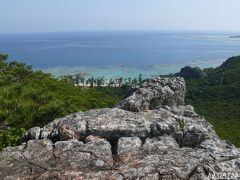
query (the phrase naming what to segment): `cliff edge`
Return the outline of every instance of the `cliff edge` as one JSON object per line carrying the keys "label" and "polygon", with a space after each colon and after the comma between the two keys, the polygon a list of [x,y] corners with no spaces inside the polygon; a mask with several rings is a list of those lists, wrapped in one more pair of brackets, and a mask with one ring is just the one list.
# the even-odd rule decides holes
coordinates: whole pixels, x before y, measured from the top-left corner
{"label": "cliff edge", "polygon": [[72,114],[63,118],[57,119],[41,128],[37,127],[32,128],[27,132],[23,138],[23,142],[20,146],[14,147],[8,147],[0,152],[0,179],[112,179],[120,180],[123,179],[143,179],[147,180],[162,179],[208,179],[216,173],[231,172],[240,174],[240,150],[234,146],[223,140],[218,137],[213,128],[205,119],[197,114],[192,106],[183,104],[186,90],[186,86],[183,78],[162,78],[156,77],[145,82],[140,86],[135,88],[133,92],[125,99],[120,102],[115,108],[98,109],[85,112],[80,112]]}

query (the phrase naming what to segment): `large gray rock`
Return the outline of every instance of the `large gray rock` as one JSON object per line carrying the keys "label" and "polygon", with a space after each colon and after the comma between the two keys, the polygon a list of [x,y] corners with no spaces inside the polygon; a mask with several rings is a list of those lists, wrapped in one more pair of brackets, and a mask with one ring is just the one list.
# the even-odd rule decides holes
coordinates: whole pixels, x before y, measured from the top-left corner
{"label": "large gray rock", "polygon": [[[15,147],[7,147],[0,152],[0,179],[45,179],[104,179],[114,179],[118,180],[125,179],[143,179],[147,180],[158,179],[209,179],[209,176],[215,173],[230,172],[240,173],[240,150],[227,142],[220,139],[215,132],[213,127],[202,117],[197,114],[192,106],[184,105],[185,84],[182,78],[156,78],[147,82],[139,89],[140,94],[136,93],[121,102],[118,108],[108,108],[75,113],[65,117],[57,119],[42,128],[32,128],[27,132],[22,145]],[[146,94],[141,95],[142,91]]]}
{"label": "large gray rock", "polygon": [[89,169],[111,169],[113,162],[111,147],[110,143],[109,142],[105,140],[99,141],[100,140],[95,140],[88,142],[84,144],[83,142],[77,140],[71,139],[73,140],[63,141],[59,141],[55,143],[54,147],[55,147],[53,152],[54,156],[57,160],[58,166],[55,167],[59,169],[62,168],[68,168],[72,166],[73,169]]}
{"label": "large gray rock", "polygon": [[178,78],[180,77],[174,78],[164,78],[156,77],[158,78],[150,79],[142,84],[141,86],[136,88],[132,95],[131,95],[119,103],[118,107],[125,110],[137,112],[145,110],[154,109],[158,109],[159,107],[168,106],[175,106],[182,105],[184,104],[184,100],[186,89],[185,82],[183,78]]}

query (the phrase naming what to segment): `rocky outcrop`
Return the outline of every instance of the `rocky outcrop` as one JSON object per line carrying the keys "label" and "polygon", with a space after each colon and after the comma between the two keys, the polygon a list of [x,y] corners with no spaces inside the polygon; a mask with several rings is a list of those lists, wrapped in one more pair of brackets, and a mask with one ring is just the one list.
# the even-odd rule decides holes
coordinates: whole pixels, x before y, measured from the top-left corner
{"label": "rocky outcrop", "polygon": [[150,79],[145,82],[139,87],[136,88],[132,95],[121,101],[117,107],[126,110],[136,112],[155,109],[166,106],[176,106],[183,105],[185,96],[186,88],[185,82],[183,78],[163,78],[157,77],[159,78]]}
{"label": "rocky outcrop", "polygon": [[183,78],[156,78],[145,82],[142,86],[135,89],[135,92],[123,101],[115,108],[111,108],[93,110],[86,112],[80,112],[72,114],[63,118],[57,119],[42,128],[36,127],[29,130],[23,138],[24,143],[17,147],[8,147],[0,152],[0,179],[111,179],[119,180],[124,179],[180,179],[208,179],[209,176],[215,173],[226,172],[231,172],[240,173],[240,150],[218,137],[213,128],[205,119],[197,114],[192,106],[184,105],[185,85]]}
{"label": "rocky outcrop", "polygon": [[207,76],[207,74],[202,70],[198,67],[193,67],[187,66],[183,68],[182,68],[179,73],[175,74],[178,76],[182,77],[186,79],[199,79]]}

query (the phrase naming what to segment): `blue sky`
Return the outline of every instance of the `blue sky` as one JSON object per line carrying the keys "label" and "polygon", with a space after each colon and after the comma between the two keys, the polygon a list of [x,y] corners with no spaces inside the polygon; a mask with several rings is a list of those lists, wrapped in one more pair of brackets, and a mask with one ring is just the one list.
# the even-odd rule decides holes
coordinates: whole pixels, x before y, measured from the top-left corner
{"label": "blue sky", "polygon": [[0,0],[0,33],[19,32],[33,32],[78,31],[118,30],[116,31],[127,30],[144,30],[165,31],[169,30],[176,31],[182,30],[193,31],[240,31],[240,0]]}

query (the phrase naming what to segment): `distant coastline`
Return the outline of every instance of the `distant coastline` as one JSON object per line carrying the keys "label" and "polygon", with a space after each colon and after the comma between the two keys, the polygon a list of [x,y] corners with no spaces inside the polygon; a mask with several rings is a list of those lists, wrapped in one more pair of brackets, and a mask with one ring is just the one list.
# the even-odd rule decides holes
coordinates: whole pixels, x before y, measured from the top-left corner
{"label": "distant coastline", "polygon": [[1,45],[0,52],[10,54],[9,60],[13,60],[17,59],[21,62],[32,65],[33,69],[50,73],[57,77],[64,75],[71,75],[83,73],[87,73],[87,77],[104,77],[108,78],[131,77],[138,77],[139,73],[144,77],[150,77],[157,74],[164,74],[175,73],[185,66],[197,66],[201,68],[211,67],[215,67],[219,65],[228,57],[234,56],[239,54],[240,44],[240,39],[228,38],[239,33],[210,33],[190,32],[186,33],[180,32],[173,32],[169,33],[161,32],[140,32],[136,33],[130,32],[88,32],[70,33],[55,33],[27,34],[23,35],[17,34],[5,36],[0,36]]}
{"label": "distant coastline", "polygon": [[86,78],[95,77],[93,78],[98,78],[103,77],[107,79],[109,79],[114,78],[112,79],[123,77],[121,78],[126,78],[130,77],[133,78],[137,78],[141,73],[143,77],[143,78],[147,78],[158,75],[166,75],[179,72],[181,68],[185,67],[186,66],[205,68],[216,67],[223,63],[226,59],[227,58],[220,58],[218,59],[202,61],[204,60],[195,60],[194,59],[192,63],[185,63],[167,64],[163,64],[148,66],[147,68],[143,69],[137,68],[133,66],[116,65],[108,66],[81,66],[69,67],[71,66],[56,67],[44,69],[34,69],[37,70],[41,70],[46,73],[51,73],[55,77],[59,77],[69,75],[74,75],[82,73],[84,73]]}
{"label": "distant coastline", "polygon": [[235,35],[237,36],[231,36],[228,38],[240,38],[240,35]]}

